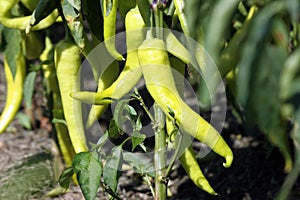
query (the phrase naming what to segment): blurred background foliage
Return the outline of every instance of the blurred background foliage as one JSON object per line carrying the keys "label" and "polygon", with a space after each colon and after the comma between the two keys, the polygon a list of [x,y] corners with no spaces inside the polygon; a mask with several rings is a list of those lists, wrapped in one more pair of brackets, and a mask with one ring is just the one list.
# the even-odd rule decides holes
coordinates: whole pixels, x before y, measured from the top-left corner
{"label": "blurred background foliage", "polygon": [[[235,109],[236,116],[245,124],[247,134],[257,135],[256,128],[265,134],[267,140],[280,150],[285,160],[285,172],[289,173],[277,199],[285,199],[294,182],[297,178],[300,170],[299,144],[300,140],[299,122],[300,104],[300,29],[299,0],[252,0],[238,1],[230,0],[226,1],[190,0],[185,2],[185,13],[190,36],[203,45],[218,66],[220,72],[227,84],[227,94],[229,102]],[[202,81],[200,77],[198,84]]]}

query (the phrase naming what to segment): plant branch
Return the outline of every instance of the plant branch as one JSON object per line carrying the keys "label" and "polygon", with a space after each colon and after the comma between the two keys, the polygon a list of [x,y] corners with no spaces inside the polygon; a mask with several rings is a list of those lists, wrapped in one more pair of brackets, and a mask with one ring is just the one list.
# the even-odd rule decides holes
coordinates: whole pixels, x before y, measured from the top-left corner
{"label": "plant branch", "polygon": [[153,187],[150,181],[150,179],[148,175],[146,173],[144,177],[146,181],[148,186],[149,186],[152,196],[155,197],[155,192]]}

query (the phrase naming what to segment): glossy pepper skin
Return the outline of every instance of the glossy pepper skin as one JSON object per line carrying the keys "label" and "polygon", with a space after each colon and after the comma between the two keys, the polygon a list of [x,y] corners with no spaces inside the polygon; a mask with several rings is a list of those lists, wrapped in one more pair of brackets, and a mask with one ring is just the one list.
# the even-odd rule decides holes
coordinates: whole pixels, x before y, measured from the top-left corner
{"label": "glossy pepper skin", "polygon": [[62,103],[64,113],[66,122],[68,127],[69,133],[73,147],[76,153],[79,153],[88,150],[84,129],[82,118],[81,102],[74,99],[70,96],[70,92],[76,92],[80,90],[80,75],[81,57],[80,55],[81,49],[71,41],[64,40],[58,43],[55,48],[54,56],[54,60],[56,71]]}
{"label": "glossy pepper skin", "polygon": [[22,101],[23,95],[23,84],[25,77],[25,59],[22,54],[21,50],[20,54],[17,59],[16,72],[16,74],[14,78],[13,75],[11,71],[7,62],[6,58],[4,58],[4,65],[5,73],[7,84],[7,91],[6,104],[1,114],[0,119],[0,134],[4,132],[8,126],[13,120],[15,116],[18,111]]}
{"label": "glossy pepper skin", "polygon": [[[47,86],[49,90],[50,91],[47,92],[52,94],[53,104],[53,110],[59,111],[58,110],[63,110],[62,106],[61,97],[58,85],[58,81],[56,76],[54,63],[49,63],[51,64],[42,64],[42,68],[44,73],[44,78],[46,81]],[[58,141],[59,147],[67,167],[69,167],[72,165],[72,161],[75,154],[69,135],[68,129],[65,124],[59,123],[55,123],[54,126],[55,128]],[[45,48],[40,57],[41,62],[43,62],[49,60],[53,61],[54,58],[53,45],[50,39],[51,38],[46,37],[45,44]]]}
{"label": "glossy pepper skin", "polygon": [[186,172],[197,187],[213,195],[217,195],[217,194],[210,185],[199,166],[193,149],[192,146],[189,146],[185,151],[179,158],[180,161],[182,165]]}
{"label": "glossy pepper skin", "polygon": [[114,83],[109,87],[103,91],[95,93],[93,92],[84,92],[72,93],[72,97],[86,103],[94,104],[99,105],[108,104],[112,103],[112,99],[120,99],[132,89],[137,83],[141,79],[142,75],[141,70],[139,66],[139,62],[138,58],[137,51],[138,46],[142,43],[145,37],[145,33],[146,29],[144,29],[145,25],[142,17],[137,7],[130,10],[127,14],[125,20],[125,26],[127,33],[126,37],[127,51],[127,55],[124,69],[122,71]]}
{"label": "glossy pepper skin", "polygon": [[159,39],[149,39],[144,41],[138,50],[138,55],[142,71],[146,84],[147,89],[153,98],[167,116],[169,118],[171,109],[175,115],[174,117],[179,127],[185,132],[202,142],[206,144],[214,151],[218,154],[224,157],[226,161],[223,165],[228,168],[231,164],[233,159],[233,153],[216,129],[215,129],[199,115],[188,106],[182,99],[177,91],[170,66],[168,55],[165,49],[165,43]]}
{"label": "glossy pepper skin", "polygon": [[40,56],[44,49],[45,48],[43,39],[42,32],[36,31],[34,31],[29,34],[24,36],[23,44],[25,52],[25,55],[26,59],[31,60],[37,59]]}
{"label": "glossy pepper skin", "polygon": [[[116,50],[115,43],[116,23],[117,15],[118,1],[120,0],[116,0],[110,1],[104,0],[103,3],[103,8],[104,28],[103,26],[104,32],[104,39],[105,45],[108,51],[111,55],[111,56],[117,60],[124,60],[123,56]],[[113,5],[108,5],[107,3],[111,3]],[[109,8],[111,9],[106,9]]]}
{"label": "glossy pepper skin", "polygon": [[[211,186],[208,181],[205,177],[199,165],[193,149],[192,145],[188,146],[187,148],[183,149],[185,143],[190,144],[190,142],[186,139],[190,140],[190,136],[184,135],[179,135],[178,127],[176,127],[175,120],[168,117],[166,120],[166,129],[171,142],[172,141],[175,142],[177,148],[180,148],[179,153],[179,160],[181,164],[185,170],[187,174],[197,187],[213,195],[217,194]],[[170,57],[169,59],[172,68],[172,72],[178,92],[180,95],[182,99],[184,95],[184,75],[186,66],[184,62],[178,58],[174,57]],[[183,137],[182,140],[187,140],[187,141],[183,142],[179,142],[179,137]]]}
{"label": "glossy pepper skin", "polygon": [[[119,72],[119,66],[117,62],[115,60],[114,62],[110,64],[110,65],[104,72],[101,76],[98,81],[97,93],[103,92],[105,89],[109,88],[118,76]],[[102,116],[102,115],[106,110],[109,104],[106,104],[102,105],[92,105],[91,109],[90,109],[88,117],[85,125],[88,130],[92,125],[93,125],[96,120]]]}
{"label": "glossy pepper skin", "polygon": [[32,10],[33,12],[39,2],[39,0],[20,0],[20,1],[28,10],[32,12]]}

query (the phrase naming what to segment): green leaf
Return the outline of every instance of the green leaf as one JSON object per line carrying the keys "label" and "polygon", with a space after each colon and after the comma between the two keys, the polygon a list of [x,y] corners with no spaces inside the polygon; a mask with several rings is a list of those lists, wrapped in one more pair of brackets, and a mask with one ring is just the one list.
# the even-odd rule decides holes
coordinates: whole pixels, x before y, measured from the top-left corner
{"label": "green leaf", "polygon": [[[120,127],[119,128],[123,131],[121,126],[122,125],[128,120],[127,113],[128,113],[128,104],[129,100],[127,98],[126,100],[122,100],[118,101],[116,106],[114,110],[114,113],[113,118],[115,122],[116,125]],[[124,111],[127,111],[127,112],[124,113]]]}
{"label": "green leaf", "polygon": [[120,129],[116,123],[114,119],[112,119],[109,124],[108,132],[110,137],[113,138],[117,139],[119,137],[120,133]]}
{"label": "green leaf", "polygon": [[37,73],[35,71],[28,73],[28,74],[25,79],[24,84],[23,91],[24,99],[26,107],[31,107],[32,102],[32,98],[34,90],[34,83],[36,76]]}
{"label": "green leaf", "polygon": [[77,154],[76,154],[73,160],[73,164],[72,165],[75,173],[76,173],[78,181],[84,196],[86,200],[93,200],[96,196],[98,189],[100,185],[100,180],[102,173],[102,165],[94,154],[90,152],[82,152]]}
{"label": "green leaf", "polygon": [[101,41],[103,41],[104,40],[103,35],[103,14],[102,16],[100,1],[92,1],[88,0],[86,1],[82,1],[82,6],[83,14],[88,22],[92,32],[94,36],[95,36]]}
{"label": "green leaf", "polygon": [[73,175],[74,173],[73,167],[72,166],[67,168],[62,172],[62,173],[59,178],[59,182],[60,186],[66,189],[68,189]]}
{"label": "green leaf", "polygon": [[65,16],[67,23],[68,26],[75,42],[80,48],[84,48],[85,46],[84,36],[85,32],[84,31],[84,27],[81,19],[82,17],[80,13],[81,9],[78,10],[74,8],[70,2],[66,0],[61,3],[64,16]]}
{"label": "green leaf", "polygon": [[111,155],[107,157],[105,167],[104,165],[103,175],[105,184],[109,186],[110,189],[114,192],[117,190],[118,180],[121,174],[121,170],[123,159],[123,151],[121,146],[115,146],[111,151]]}
{"label": "green leaf", "polygon": [[102,137],[98,140],[97,145],[99,145],[103,146],[105,142],[106,143],[108,139],[108,132],[106,131]]}
{"label": "green leaf", "polygon": [[[142,123],[140,119],[140,117],[138,117],[135,123],[132,123],[133,127],[132,140],[132,151],[134,151],[134,150],[137,146],[142,144],[146,138],[146,135],[145,134],[141,134],[140,131],[142,128]],[[144,147],[142,146],[141,146],[142,148]]]}
{"label": "green leaf", "polygon": [[299,16],[299,8],[300,2],[297,0],[288,0],[284,3],[286,3],[286,6],[290,16],[292,20],[293,21],[297,21]]}
{"label": "green leaf", "polygon": [[[211,108],[211,104],[213,103],[214,99],[214,95],[221,79],[217,78],[220,71],[216,70],[215,63],[219,63],[219,55],[221,51],[224,46],[226,34],[231,26],[233,15],[238,6],[239,1],[235,0],[225,1],[220,0],[218,1],[214,1],[215,3],[212,7],[212,9],[207,20],[207,24],[202,24],[200,28],[201,28],[203,32],[203,36],[198,36],[197,41],[204,46],[206,53],[198,55],[196,54],[196,58],[199,66],[206,70],[202,70],[202,74],[203,73],[197,94],[201,103],[201,108],[206,110]],[[189,11],[187,9],[187,14]]]}
{"label": "green leaf", "polygon": [[133,152],[135,148],[142,143],[143,143],[146,138],[146,135],[144,134],[142,134],[138,131],[133,131],[132,138],[132,150]]}
{"label": "green leaf", "polygon": [[16,118],[20,124],[28,130],[29,130],[33,127],[31,127],[31,122],[29,116],[21,112],[18,112],[16,116]]}
{"label": "green leaf", "polygon": [[149,0],[137,0],[137,2],[138,8],[140,12],[146,26],[146,27],[150,27],[151,25],[151,14],[150,5],[148,1]]}
{"label": "green leaf", "polygon": [[128,104],[127,105],[126,103],[125,108],[128,112],[130,115],[137,116],[137,113],[133,107]]}
{"label": "green leaf", "polygon": [[128,11],[136,6],[136,0],[121,0],[119,1],[118,10],[120,14],[123,19],[124,21],[125,19],[125,17]]}
{"label": "green leaf", "polygon": [[81,9],[81,1],[79,0],[67,0],[70,5],[78,11],[82,10]]}
{"label": "green leaf", "polygon": [[138,117],[134,125],[134,130],[139,131],[142,129],[142,123],[140,119],[140,117]]}
{"label": "green leaf", "polygon": [[249,75],[251,80],[246,107],[246,117],[248,118],[248,122],[258,125],[261,130],[266,132],[268,138],[271,143],[279,148],[285,159],[286,164],[285,168],[288,172],[292,166],[292,161],[289,149],[288,139],[287,137],[285,123],[281,118],[281,101],[279,93],[279,80],[283,63],[286,58],[287,53],[280,47],[275,47],[270,45],[266,45],[260,52],[262,56],[258,57],[257,64],[253,66]]}
{"label": "green leaf", "polygon": [[297,93],[297,89],[295,92],[291,91],[293,90],[291,86],[292,86],[295,79],[297,78],[296,75],[300,73],[300,47],[299,47],[291,53],[285,61],[282,71],[280,79],[280,97],[281,97],[283,101],[285,101],[291,98],[292,98],[294,92],[295,93]]}
{"label": "green leaf", "polygon": [[98,152],[102,150],[100,149],[104,146],[108,139],[109,134],[108,131],[104,131],[106,132],[101,136],[97,142],[97,143],[94,147],[93,149],[97,149]]}
{"label": "green leaf", "polygon": [[213,60],[217,61],[217,57],[224,43],[224,36],[226,32],[231,25],[232,18],[235,10],[237,9],[239,3],[240,2],[236,0],[224,1],[220,0],[218,1],[217,1],[210,16],[209,22],[207,25],[207,27],[205,39],[205,50],[212,56]]}
{"label": "green leaf", "polygon": [[153,164],[145,157],[141,154],[128,152],[124,152],[123,154],[124,160],[125,161],[129,163],[130,165],[134,167],[137,173],[141,174],[145,174],[145,173],[152,177],[155,177],[155,168]]}
{"label": "green leaf", "polygon": [[12,73],[13,77],[15,77],[17,66],[17,62],[18,58],[21,54],[21,44],[22,38],[21,33],[20,31],[16,29],[12,29],[5,27],[3,31],[3,34],[6,42],[6,46],[4,52],[4,56],[5,56],[10,69]]}
{"label": "green leaf", "polygon": [[33,26],[37,24],[42,20],[52,13],[57,7],[59,2],[58,0],[40,0],[32,14],[29,23],[30,21],[30,25]]}
{"label": "green leaf", "polygon": [[222,76],[225,76],[228,72],[236,67],[241,57],[241,46],[243,46],[247,37],[248,37],[249,31],[249,27],[251,23],[251,19],[250,21],[244,21],[244,22],[240,29],[235,32],[235,33],[228,42],[228,44],[222,51],[220,57],[220,64],[218,64],[218,67]]}
{"label": "green leaf", "polygon": [[184,14],[186,15],[187,20],[187,24],[191,34],[191,37],[195,39],[202,44],[203,42],[203,32],[204,27],[207,27],[209,19],[210,16],[215,5],[217,1],[205,0],[207,1],[192,0],[190,0],[185,2]]}
{"label": "green leaf", "polygon": [[284,20],[279,17],[275,17],[272,24],[272,34],[274,41],[277,45],[279,45],[284,49],[288,49],[290,44],[289,41],[289,29],[284,21]]}
{"label": "green leaf", "polygon": [[242,50],[242,56],[240,61],[238,65],[240,66],[239,69],[237,83],[240,87],[237,87],[237,96],[242,105],[246,105],[245,104],[247,100],[250,87],[251,81],[249,74],[251,73],[251,66],[255,65],[257,61],[257,56],[261,54],[261,52],[253,50],[257,49],[261,49],[261,46],[264,42],[265,37],[269,33],[272,20],[273,16],[286,8],[287,3],[286,5],[285,1],[275,1],[270,3],[266,6],[253,18],[253,22],[250,28],[251,28],[248,39],[245,44]]}
{"label": "green leaf", "polygon": [[[252,126],[257,125],[262,131],[266,132],[269,141],[279,149],[285,159],[285,171],[290,171],[292,167],[292,161],[289,149],[288,136],[286,133],[286,119],[282,118],[291,114],[289,106],[284,101],[294,94],[291,89],[297,90],[290,81],[294,77],[289,75],[289,70],[295,71],[294,64],[290,69],[286,66],[289,62],[292,64],[297,62],[292,53],[288,58],[287,41],[284,36],[286,31],[284,26],[280,25],[279,19],[287,17],[285,11],[289,11],[289,6],[291,2],[297,3],[293,0],[290,0],[288,4],[287,1],[273,1],[265,5],[254,17],[250,27],[249,36],[242,50],[242,56],[238,66],[237,82],[238,88],[237,94],[239,102],[245,107],[248,120]],[[277,37],[275,33],[283,34],[283,37]]]}

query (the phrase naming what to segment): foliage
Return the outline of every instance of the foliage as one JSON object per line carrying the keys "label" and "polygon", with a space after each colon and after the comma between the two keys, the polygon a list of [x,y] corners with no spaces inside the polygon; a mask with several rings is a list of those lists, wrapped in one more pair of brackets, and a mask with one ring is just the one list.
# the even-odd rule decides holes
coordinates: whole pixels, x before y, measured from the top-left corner
{"label": "foliage", "polygon": [[[174,74],[169,74],[161,68],[147,69],[146,65],[162,64],[186,77],[193,86],[200,101],[201,110],[209,110],[215,99],[211,93],[220,83],[219,76],[226,81],[226,93],[229,104],[234,108],[236,116],[245,127],[248,134],[257,134],[253,131],[257,129],[265,135],[266,141],[279,149],[285,161],[284,171],[288,173],[284,184],[278,194],[277,199],[286,199],[300,172],[299,154],[300,94],[300,4],[298,0],[186,0],[101,0],[97,1],[47,0],[2,0],[0,4],[0,48],[4,55],[4,60],[8,67],[5,73],[13,78],[6,82],[11,86],[22,81],[24,87],[8,91],[6,109],[11,105],[15,111],[9,114],[10,121],[14,118],[21,105],[11,103],[13,92],[20,91],[19,97],[23,98],[26,109],[31,107],[35,80],[41,73],[44,80],[45,96],[49,103],[49,111],[56,129],[59,144],[67,166],[60,178],[61,187],[68,188],[72,178],[78,182],[86,199],[94,199],[100,186],[112,198],[119,199],[117,192],[118,184],[123,166],[129,165],[138,173],[144,176],[150,189],[155,197],[165,198],[168,176],[176,159],[187,149],[193,157],[192,149],[183,145],[184,131],[188,132],[227,159],[228,155],[232,157],[230,149],[215,130],[214,135],[222,141],[217,144],[212,136],[205,138],[206,128],[214,131],[213,127],[207,123],[197,114],[199,124],[195,124],[195,116],[187,126],[181,116],[189,117],[194,115],[180,99],[183,94],[179,89],[183,81]],[[90,120],[102,117],[109,104],[114,105],[114,112],[107,129],[100,137],[96,144],[85,144],[84,134],[90,127],[83,128],[86,120],[74,115],[82,115],[81,105],[78,100],[98,106],[98,112],[96,117],[87,116]],[[99,83],[97,93],[93,91],[78,92],[84,87],[79,85],[80,69],[80,58],[85,58],[90,65],[95,83]],[[153,146],[145,145],[148,137],[143,128],[150,122],[155,136],[153,162],[148,161]],[[121,41],[116,35],[116,19],[125,24],[126,34],[126,42]],[[196,161],[190,169],[197,169],[204,181],[195,185],[205,184],[203,190],[215,194],[206,179]],[[26,59],[26,76],[18,77],[19,58]],[[144,45],[151,44],[153,38],[161,40],[160,53],[155,53],[154,45],[137,50]],[[146,94],[134,87],[143,75],[147,90]],[[28,130],[31,126],[24,114],[18,114],[17,117]],[[137,17],[136,24],[125,23],[131,11]],[[61,56],[67,61],[77,58],[77,65],[65,62],[57,69]],[[176,69],[171,61],[175,56],[181,62],[183,69]],[[106,46],[99,56],[89,56],[101,45]],[[166,161],[165,155],[173,151],[173,157],[168,166],[162,166]],[[127,47],[127,52],[122,52],[117,46],[118,42]],[[5,130],[9,123],[1,124],[2,119],[0,116],[0,130]],[[184,34],[163,31],[158,28],[172,29]],[[119,68],[127,58],[124,69],[117,75]],[[64,39],[59,36],[60,27],[64,28]],[[70,45],[54,50],[66,41]],[[72,46],[78,51],[71,53],[66,53]],[[205,50],[204,54],[195,43],[200,44]],[[63,81],[68,83],[69,89],[63,88]],[[186,170],[192,180],[199,180],[191,174]],[[154,115],[149,108],[154,104],[155,111]],[[140,56],[144,51],[153,56]],[[71,73],[73,80],[64,80]],[[80,150],[75,143],[79,143],[83,146]],[[216,64],[218,68],[217,72],[212,70]],[[112,141],[114,148],[107,148]],[[53,39],[62,41],[56,45]],[[79,133],[75,125],[81,126]],[[152,182],[155,178],[155,190]],[[103,56],[108,59],[99,60]],[[153,87],[153,81],[158,83]],[[76,109],[69,110],[75,105]]]}

